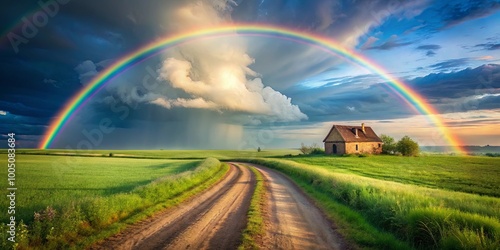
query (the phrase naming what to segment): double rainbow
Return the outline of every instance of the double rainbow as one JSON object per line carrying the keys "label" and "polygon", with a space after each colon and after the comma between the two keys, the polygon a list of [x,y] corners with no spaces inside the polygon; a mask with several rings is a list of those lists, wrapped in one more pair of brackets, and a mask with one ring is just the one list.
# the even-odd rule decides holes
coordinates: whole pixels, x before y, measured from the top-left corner
{"label": "double rainbow", "polygon": [[454,149],[458,153],[466,153],[461,147],[461,141],[450,132],[434,108],[423,99],[422,97],[403,82],[391,76],[383,69],[367,58],[343,46],[337,42],[329,38],[316,34],[303,31],[299,31],[283,27],[273,26],[261,24],[232,24],[190,31],[173,35],[157,40],[138,49],[121,58],[104,70],[99,73],[92,81],[71,98],[57,116],[51,123],[39,146],[40,150],[49,148],[54,140],[65,125],[82,105],[103,87],[111,79],[136,63],[141,61],[163,50],[174,47],[180,44],[212,37],[219,37],[241,35],[252,36],[276,37],[319,47],[325,49],[356,63],[376,74],[387,81],[390,87],[394,90],[407,102],[420,113],[425,116],[433,123],[444,138]]}

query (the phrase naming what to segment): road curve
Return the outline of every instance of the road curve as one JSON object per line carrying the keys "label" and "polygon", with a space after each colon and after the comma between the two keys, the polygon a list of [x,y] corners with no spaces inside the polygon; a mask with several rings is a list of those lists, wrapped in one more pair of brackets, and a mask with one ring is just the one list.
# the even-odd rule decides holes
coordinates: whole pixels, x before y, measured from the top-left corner
{"label": "road curve", "polygon": [[131,226],[121,233],[106,240],[90,249],[237,249],[240,243],[242,233],[246,225],[249,206],[256,182],[255,177],[248,167],[255,167],[264,176],[266,183],[266,203],[264,217],[265,223],[265,236],[258,242],[261,249],[349,249],[350,247],[343,241],[343,237],[334,230],[331,224],[309,198],[286,176],[278,172],[259,165],[244,163],[229,163],[230,169],[223,179],[212,187],[189,200],[175,207],[154,216],[150,219]]}
{"label": "road curve", "polygon": [[339,234],[333,230],[330,222],[326,219],[322,213],[305,195],[295,184],[281,173],[259,165],[244,163],[247,165],[255,167],[262,173],[266,180],[269,194],[268,197],[267,207],[268,221],[266,228],[266,234],[263,240],[262,247],[268,249],[344,249],[348,248]]}
{"label": "road curve", "polygon": [[189,201],[155,216],[149,221],[132,226],[121,233],[101,243],[92,249],[236,249],[240,243],[241,234],[246,225],[246,218],[252,194],[255,188],[255,177],[248,168],[230,164],[230,169],[227,175],[217,184]]}

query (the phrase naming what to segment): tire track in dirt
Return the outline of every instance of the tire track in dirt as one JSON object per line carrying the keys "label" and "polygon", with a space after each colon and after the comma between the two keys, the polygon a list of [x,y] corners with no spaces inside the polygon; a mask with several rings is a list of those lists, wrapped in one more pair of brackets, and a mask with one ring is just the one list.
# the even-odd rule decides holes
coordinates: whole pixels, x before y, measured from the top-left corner
{"label": "tire track in dirt", "polygon": [[266,234],[263,240],[261,247],[265,249],[349,249],[348,245],[344,242],[343,237],[333,229],[332,224],[305,194],[287,177],[277,171],[258,165],[245,163],[243,164],[257,168],[263,175],[267,182],[268,193],[267,212]]}
{"label": "tire track in dirt", "polygon": [[111,238],[100,244],[93,249],[236,249],[240,242],[241,234],[246,225],[246,218],[252,194],[255,187],[255,178],[248,168],[230,164],[230,170],[222,181],[194,198],[156,216],[149,221],[140,223]]}
{"label": "tire track in dirt", "polygon": [[237,249],[240,243],[242,232],[246,226],[248,210],[256,182],[255,177],[248,167],[255,167],[265,177],[267,198],[265,216],[265,236],[257,241],[262,249],[349,249],[342,236],[333,229],[332,224],[305,194],[286,176],[276,171],[259,165],[244,163],[230,163],[230,169],[224,178],[217,184],[188,201],[155,216],[151,219],[131,226],[123,232],[108,239],[93,249]]}

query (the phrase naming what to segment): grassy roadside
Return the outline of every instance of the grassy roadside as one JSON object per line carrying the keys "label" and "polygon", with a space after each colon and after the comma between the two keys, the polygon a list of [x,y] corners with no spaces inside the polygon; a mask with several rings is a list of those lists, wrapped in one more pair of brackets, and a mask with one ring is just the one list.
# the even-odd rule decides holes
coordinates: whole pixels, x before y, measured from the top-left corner
{"label": "grassy roadside", "polygon": [[280,171],[288,175],[316,200],[319,204],[336,223],[341,233],[345,235],[347,239],[357,244],[360,248],[391,249],[406,249],[410,248],[427,249],[498,249],[500,245],[500,199],[497,198],[410,185],[364,177],[353,174],[339,173],[313,166],[283,160],[256,159],[247,161],[264,165]]}
{"label": "grassy roadside", "polygon": [[317,205],[324,211],[330,220],[335,222],[338,232],[344,236],[347,240],[349,245],[354,249],[391,249],[395,250],[412,249],[408,244],[399,240],[391,234],[380,230],[372,225],[364,218],[362,214],[335,200],[333,200],[331,196],[319,190],[300,178],[289,176],[303,191],[315,200]]}
{"label": "grassy roadside", "polygon": [[272,164],[272,160],[258,159],[239,159],[234,161],[249,162],[266,166],[284,173],[294,181],[302,190],[316,201],[318,206],[326,213],[330,220],[334,221],[338,231],[345,237],[349,245],[354,249],[392,249],[396,250],[405,249],[412,249],[409,245],[395,238],[392,234],[381,231],[370,224],[362,215],[339,202],[335,201],[330,195],[312,186],[310,182],[305,181],[301,178],[290,174],[282,169],[277,167]]}
{"label": "grassy roadside", "polygon": [[458,156],[436,155],[426,155],[418,157],[399,157],[388,155],[382,155],[363,157],[353,157],[327,156],[319,155],[321,156],[300,156],[284,158],[284,159],[309,165],[313,165],[333,172],[344,173],[350,173],[371,178],[427,187],[491,196],[500,198],[500,167],[500,158],[480,156]]}
{"label": "grassy roadside", "polygon": [[92,197],[76,200],[69,206],[58,209],[48,207],[43,211],[35,213],[33,222],[28,225],[21,223],[17,224],[16,237],[16,245],[7,243],[7,228],[5,224],[0,225],[0,249],[14,248],[21,249],[58,249],[85,248],[96,242],[119,232],[129,225],[146,218],[164,209],[175,205],[216,183],[229,169],[226,164],[221,164],[217,159],[209,158],[192,170],[166,177],[161,177],[146,185],[138,187],[128,192],[115,194],[105,197]]}
{"label": "grassy roadside", "polygon": [[263,176],[256,168],[248,166],[255,175],[256,179],[256,187],[253,194],[250,206],[247,217],[247,226],[242,235],[242,242],[238,249],[240,250],[247,249],[259,249],[256,240],[258,237],[262,237],[264,234],[264,223],[263,212],[265,201],[265,196],[266,194],[264,180]]}

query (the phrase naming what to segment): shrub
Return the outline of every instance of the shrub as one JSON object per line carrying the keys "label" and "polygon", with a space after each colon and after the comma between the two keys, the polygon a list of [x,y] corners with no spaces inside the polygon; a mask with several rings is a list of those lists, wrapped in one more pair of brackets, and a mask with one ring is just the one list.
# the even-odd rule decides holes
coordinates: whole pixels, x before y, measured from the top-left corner
{"label": "shrub", "polygon": [[301,147],[298,149],[303,153],[301,154],[308,155],[313,155],[324,154],[325,152],[319,145],[315,143],[310,146],[304,145],[306,144],[301,143]]}
{"label": "shrub", "polygon": [[312,149],[311,147],[304,145],[306,144],[301,143],[301,147],[299,149],[302,154],[306,155],[307,154],[311,154],[309,153],[313,150]]}
{"label": "shrub", "polygon": [[485,156],[492,157],[500,157],[500,153],[486,153]]}
{"label": "shrub", "polygon": [[325,151],[323,149],[319,148],[314,148],[311,152],[310,154],[313,155],[324,155],[325,153]]}
{"label": "shrub", "polygon": [[394,154],[396,150],[396,144],[394,138],[384,134],[383,133],[380,137],[383,143],[382,153],[387,154]]}
{"label": "shrub", "polygon": [[408,136],[403,136],[405,137],[401,138],[396,145],[396,150],[405,156],[417,156],[419,153],[419,147],[418,143],[414,141]]}

